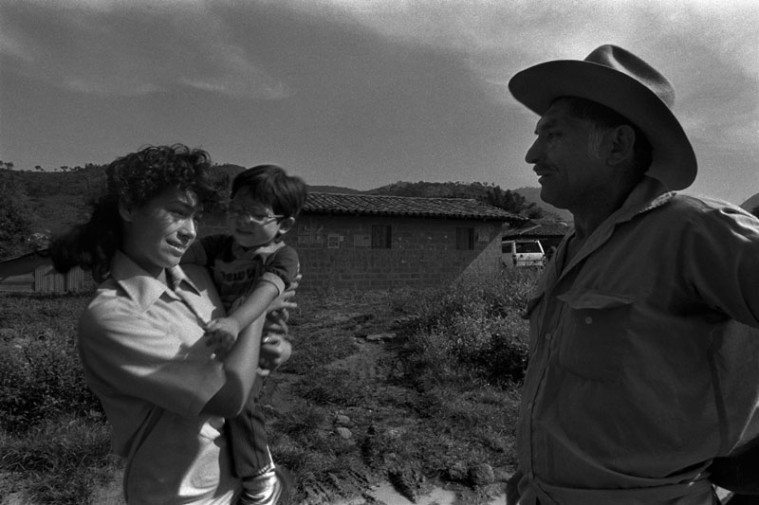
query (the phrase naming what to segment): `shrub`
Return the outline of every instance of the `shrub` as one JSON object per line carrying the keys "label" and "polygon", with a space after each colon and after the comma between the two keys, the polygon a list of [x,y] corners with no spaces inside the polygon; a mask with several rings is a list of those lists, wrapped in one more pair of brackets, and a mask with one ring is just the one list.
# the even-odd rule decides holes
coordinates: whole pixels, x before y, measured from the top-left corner
{"label": "shrub", "polygon": [[56,418],[65,414],[96,418],[101,418],[102,412],[100,404],[87,387],[76,347],[75,327],[80,311],[77,306],[86,302],[84,297],[55,297],[34,295],[36,296],[0,297],[0,302],[3,306],[2,324],[16,336],[0,342],[0,428],[12,433],[22,433],[44,420]]}
{"label": "shrub", "polygon": [[501,277],[487,281],[461,283],[451,288],[434,292],[420,298],[403,301],[415,308],[416,318],[404,329],[408,335],[408,343],[404,355],[409,371],[421,381],[454,381],[467,377],[500,385],[522,381],[526,367],[528,355],[528,323],[519,316],[526,305],[527,297],[537,278],[535,272],[508,271]]}
{"label": "shrub", "polygon": [[56,418],[63,414],[72,414],[99,417],[101,410],[100,404],[86,386],[80,361],[73,342],[70,336],[47,335],[38,335],[29,340],[11,345],[4,345],[0,351],[0,420],[0,426],[10,432],[23,432],[44,419]]}

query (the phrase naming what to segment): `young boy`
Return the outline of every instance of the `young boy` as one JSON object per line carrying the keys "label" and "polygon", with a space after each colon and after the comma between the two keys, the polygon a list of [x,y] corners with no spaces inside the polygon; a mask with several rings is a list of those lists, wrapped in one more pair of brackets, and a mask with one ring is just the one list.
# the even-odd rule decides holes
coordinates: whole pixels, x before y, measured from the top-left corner
{"label": "young boy", "polygon": [[[260,165],[241,172],[233,181],[227,218],[228,234],[206,236],[195,242],[182,259],[183,263],[204,264],[210,269],[228,316],[209,322],[208,330],[233,341],[241,331],[246,331],[248,325],[265,313],[271,302],[290,286],[298,274],[299,264],[296,251],[283,242],[282,237],[293,225],[305,202],[307,191],[305,183],[298,177],[290,176],[280,167],[273,165]],[[251,398],[242,413],[234,419],[228,419],[226,424],[232,450],[235,473],[243,482],[243,490],[239,505],[275,504],[287,485],[280,472],[276,469],[267,444],[264,414],[254,401],[260,386],[251,393]],[[268,370],[259,369],[259,374],[266,375]],[[222,342],[221,353],[225,346]]]}

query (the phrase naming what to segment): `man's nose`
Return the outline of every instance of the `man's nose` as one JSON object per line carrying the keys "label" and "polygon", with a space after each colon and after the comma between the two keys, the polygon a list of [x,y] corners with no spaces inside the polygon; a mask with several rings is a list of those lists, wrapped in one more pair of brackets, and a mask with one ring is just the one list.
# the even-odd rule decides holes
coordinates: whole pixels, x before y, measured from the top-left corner
{"label": "man's nose", "polygon": [[538,142],[537,138],[528,149],[525,155],[525,161],[530,164],[534,164],[538,162],[540,158],[540,151]]}

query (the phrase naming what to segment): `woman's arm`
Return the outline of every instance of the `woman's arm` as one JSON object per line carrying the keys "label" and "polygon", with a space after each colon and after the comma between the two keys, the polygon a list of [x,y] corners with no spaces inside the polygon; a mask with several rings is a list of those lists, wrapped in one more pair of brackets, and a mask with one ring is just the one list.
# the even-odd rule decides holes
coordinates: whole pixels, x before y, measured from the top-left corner
{"label": "woman's arm", "polygon": [[251,324],[251,330],[241,334],[223,360],[223,365],[225,376],[224,384],[202,409],[202,413],[226,417],[236,417],[242,410],[247,401],[257,376],[256,370],[259,357],[262,330],[265,318],[261,317]]}
{"label": "woman's arm", "polygon": [[[226,417],[234,417],[241,411],[245,404],[256,379],[259,360],[259,356],[263,357],[266,363],[275,368],[289,359],[291,351],[290,343],[284,337],[288,332],[287,321],[289,315],[286,309],[296,305],[289,301],[294,295],[301,276],[298,276],[290,289],[274,299],[270,306],[279,310],[267,320],[266,316],[261,316],[252,323],[250,330],[242,333],[223,360],[226,379],[223,386],[207,403],[203,409],[204,413]],[[264,330],[273,337],[271,341],[262,345],[261,335]]]}

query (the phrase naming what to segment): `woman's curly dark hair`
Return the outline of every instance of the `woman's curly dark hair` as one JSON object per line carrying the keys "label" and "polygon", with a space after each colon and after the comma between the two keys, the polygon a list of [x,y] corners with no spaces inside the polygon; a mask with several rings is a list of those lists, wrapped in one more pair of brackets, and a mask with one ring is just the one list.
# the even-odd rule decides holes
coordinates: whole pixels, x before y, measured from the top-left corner
{"label": "woman's curly dark hair", "polygon": [[91,272],[96,281],[100,282],[108,276],[112,257],[122,244],[122,223],[119,213],[119,203],[129,208],[139,208],[169,188],[177,187],[181,190],[191,190],[196,194],[201,205],[218,203],[220,195],[209,175],[210,157],[206,151],[199,149],[191,149],[181,143],[168,146],[150,146],[117,159],[107,167],[107,188],[104,194],[95,199],[90,220],[53,239],[51,246],[51,255],[55,269],[63,273],[77,265]]}

